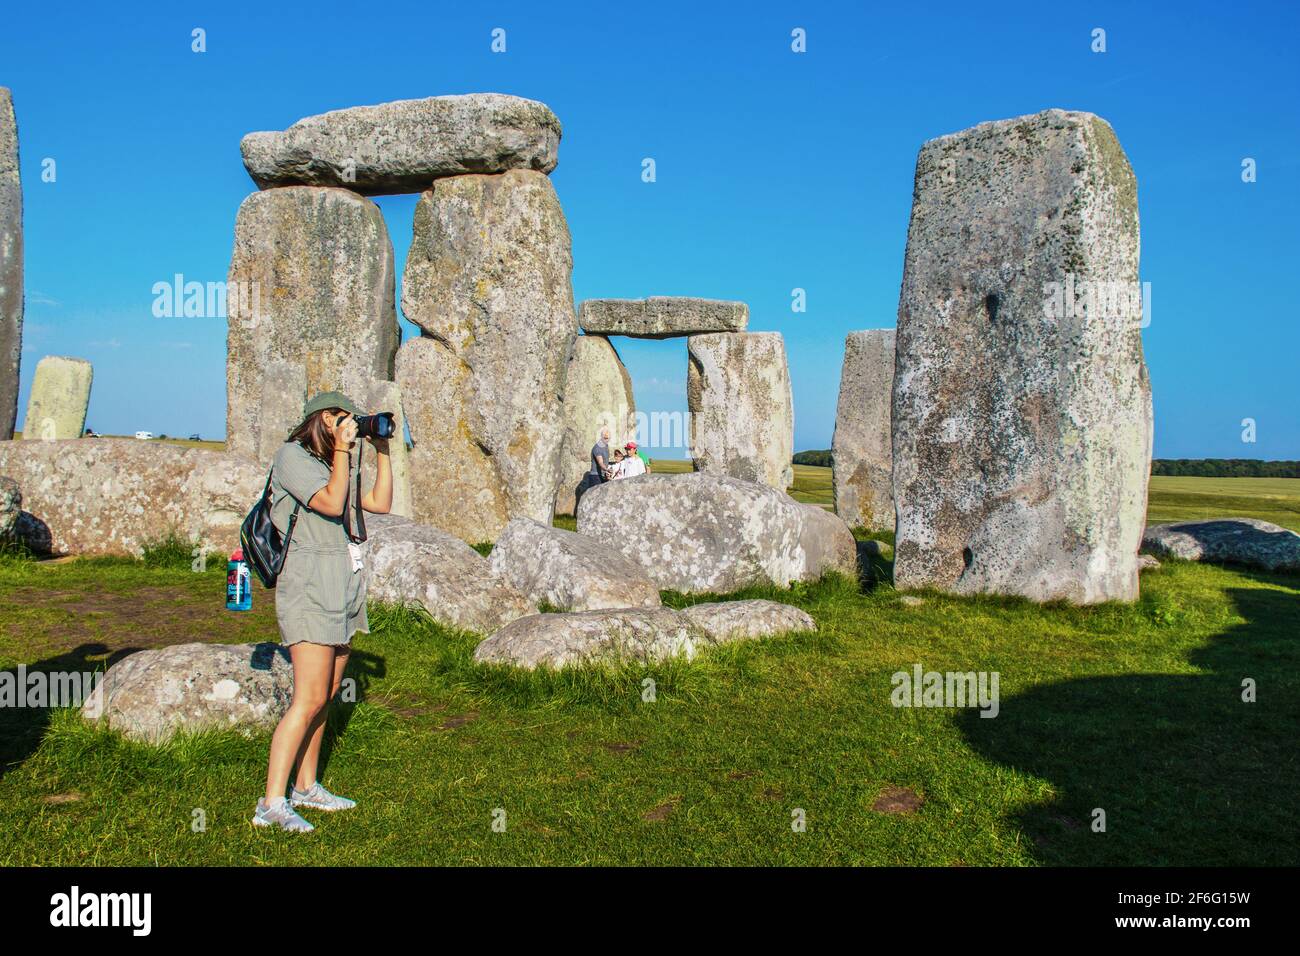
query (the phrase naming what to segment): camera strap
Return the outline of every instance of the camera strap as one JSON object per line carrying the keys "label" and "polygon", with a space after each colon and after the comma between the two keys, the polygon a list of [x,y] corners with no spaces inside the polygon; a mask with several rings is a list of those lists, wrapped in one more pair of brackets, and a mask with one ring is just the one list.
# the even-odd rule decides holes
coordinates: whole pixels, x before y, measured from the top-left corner
{"label": "camera strap", "polygon": [[[342,518],[346,534],[351,542],[360,543],[367,540],[367,536],[362,505],[361,480],[362,474],[361,461],[364,445],[364,440],[358,443],[355,489],[355,497],[350,484],[345,499]],[[355,510],[355,532],[352,517],[352,509]]]}

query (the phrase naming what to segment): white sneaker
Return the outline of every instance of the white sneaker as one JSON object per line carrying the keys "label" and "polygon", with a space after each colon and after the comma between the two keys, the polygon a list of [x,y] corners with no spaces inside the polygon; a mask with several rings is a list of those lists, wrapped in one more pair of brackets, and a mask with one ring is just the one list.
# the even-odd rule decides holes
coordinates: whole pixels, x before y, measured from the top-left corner
{"label": "white sneaker", "polygon": [[317,781],[308,791],[299,791],[296,786],[292,787],[289,800],[290,805],[296,807],[301,806],[328,811],[336,811],[354,808],[357,804],[353,800],[332,794]]}
{"label": "white sneaker", "polygon": [[254,826],[278,826],[284,830],[294,832],[311,832],[315,827],[294,811],[287,800],[282,797],[268,803],[265,798],[259,798],[255,814],[251,821]]}

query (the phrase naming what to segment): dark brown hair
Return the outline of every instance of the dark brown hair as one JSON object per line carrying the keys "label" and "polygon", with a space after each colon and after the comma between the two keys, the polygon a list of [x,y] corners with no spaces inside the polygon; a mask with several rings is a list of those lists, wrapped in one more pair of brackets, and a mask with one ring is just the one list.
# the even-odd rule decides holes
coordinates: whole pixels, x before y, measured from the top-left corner
{"label": "dark brown hair", "polygon": [[342,413],[342,409],[332,408],[318,411],[307,418],[291,433],[288,440],[301,443],[312,455],[330,464],[333,455],[334,447],[334,437],[329,423],[337,419]]}

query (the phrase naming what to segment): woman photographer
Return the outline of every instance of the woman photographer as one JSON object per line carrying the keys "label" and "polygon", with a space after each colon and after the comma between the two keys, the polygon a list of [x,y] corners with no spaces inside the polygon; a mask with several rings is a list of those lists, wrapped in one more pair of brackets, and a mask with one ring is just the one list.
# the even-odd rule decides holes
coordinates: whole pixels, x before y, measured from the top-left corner
{"label": "woman photographer", "polygon": [[[265,797],[259,800],[253,824],[306,832],[314,829],[294,808],[303,807],[331,811],[352,808],[356,803],[327,791],[316,778],[329,703],[339,689],[349,656],[350,639],[356,631],[368,632],[365,580],[360,547],[353,539],[358,487],[359,447],[353,455],[357,432],[357,407],[341,392],[326,392],[310,400],[303,409],[304,419],[276,454],[272,474],[272,524],[284,536],[296,505],[300,507],[276,590],[276,612],[283,644],[287,646],[293,663],[294,691],[291,705],[276,728],[271,743]],[[387,438],[368,438],[378,454],[374,486],[359,502],[361,509],[376,514],[388,513],[392,500],[392,476]],[[295,784],[286,799],[291,773]]]}

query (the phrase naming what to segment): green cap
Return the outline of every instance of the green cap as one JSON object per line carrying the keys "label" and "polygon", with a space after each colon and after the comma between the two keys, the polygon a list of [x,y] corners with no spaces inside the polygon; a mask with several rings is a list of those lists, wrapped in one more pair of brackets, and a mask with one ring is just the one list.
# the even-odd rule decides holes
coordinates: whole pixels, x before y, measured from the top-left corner
{"label": "green cap", "polygon": [[337,408],[354,415],[362,414],[353,402],[344,393],[337,391],[331,391],[318,394],[309,400],[303,408],[303,420],[320,411],[332,408]]}

